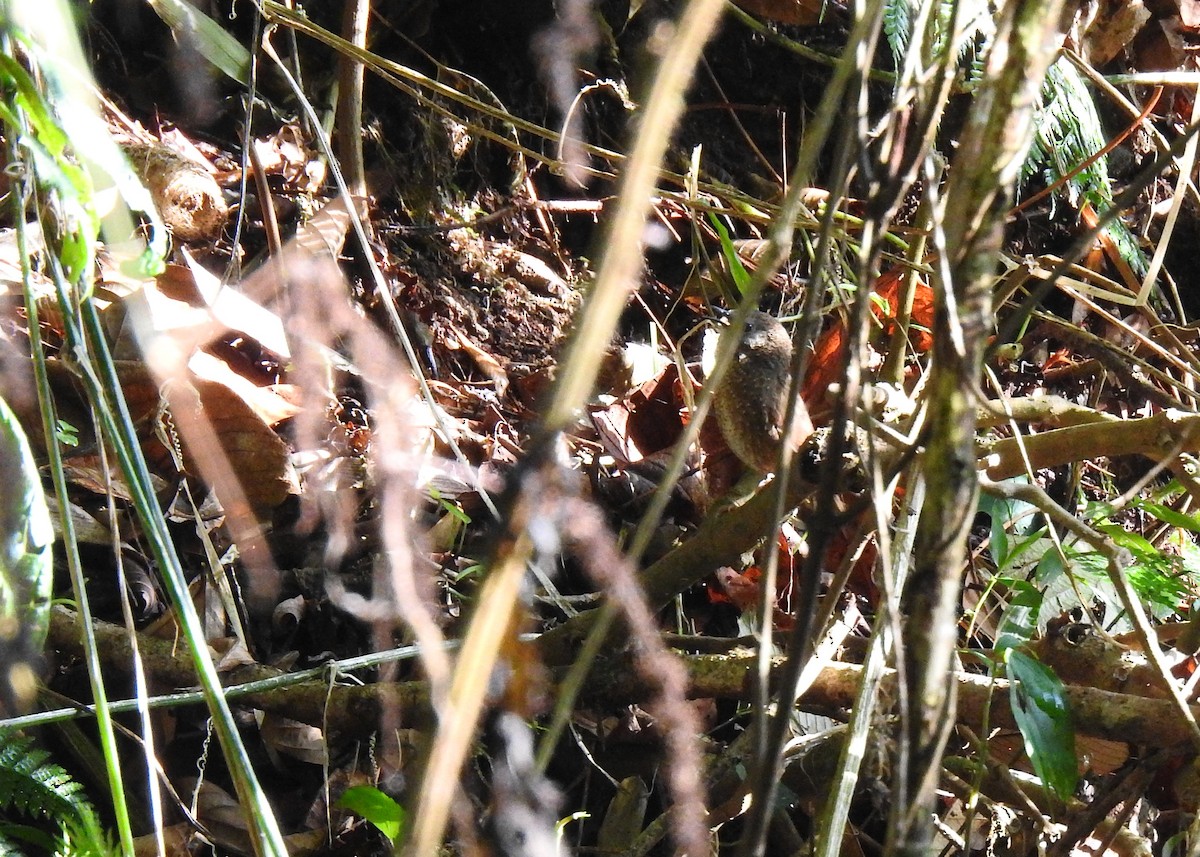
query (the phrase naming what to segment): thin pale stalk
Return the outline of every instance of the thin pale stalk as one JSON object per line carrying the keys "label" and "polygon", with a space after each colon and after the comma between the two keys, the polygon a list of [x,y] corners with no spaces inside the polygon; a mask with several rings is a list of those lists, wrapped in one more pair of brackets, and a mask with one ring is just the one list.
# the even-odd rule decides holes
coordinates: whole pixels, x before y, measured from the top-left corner
{"label": "thin pale stalk", "polygon": [[[84,619],[84,654],[92,691],[97,707],[97,723],[119,839],[126,853],[132,853],[133,839],[111,715],[106,706],[107,700],[95,638],[92,632],[90,607],[86,590],[85,575],[79,553],[61,452],[56,430],[57,419],[40,332],[39,316],[33,288],[25,230],[24,193],[14,192],[12,196],[14,222],[16,226],[18,254],[20,261],[34,372],[50,471],[55,490],[65,553],[74,597]],[[19,163],[19,155],[10,144],[8,155],[8,163]],[[16,139],[19,129],[9,129],[8,140]]]}

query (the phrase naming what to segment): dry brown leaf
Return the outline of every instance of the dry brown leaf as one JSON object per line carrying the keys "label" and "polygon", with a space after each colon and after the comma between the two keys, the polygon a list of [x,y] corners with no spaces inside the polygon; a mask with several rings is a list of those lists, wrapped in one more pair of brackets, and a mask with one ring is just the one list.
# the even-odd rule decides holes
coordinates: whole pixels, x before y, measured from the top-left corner
{"label": "dry brown leaf", "polygon": [[1076,751],[1083,771],[1089,770],[1097,775],[1104,776],[1117,770],[1127,761],[1130,755],[1129,744],[1079,735],[1076,740]]}
{"label": "dry brown leaf", "polygon": [[109,466],[107,477],[102,466],[102,461],[99,455],[80,455],[64,459],[64,474],[70,483],[98,495],[110,494],[116,499],[128,502],[132,500],[133,495],[111,456],[106,460]]}
{"label": "dry brown leaf", "polygon": [[452,332],[448,332],[444,341],[447,347],[456,350],[463,350],[473,359],[480,369],[491,379],[495,386],[497,396],[503,398],[509,386],[509,380],[508,375],[501,364],[492,354],[476,344],[459,329]]}
{"label": "dry brown leaf", "polygon": [[215,648],[227,647],[220,657],[215,666],[218,673],[229,672],[239,667],[258,663],[252,656],[243,642],[233,637],[225,637],[210,644]]}
{"label": "dry brown leaf", "polygon": [[223,328],[212,332],[208,338],[197,344],[205,344],[212,339],[229,331],[240,333],[251,339],[282,362],[292,355],[283,321],[276,313],[260,304],[232,285],[224,284],[190,256],[185,249],[182,254],[187,262],[187,270],[191,273],[195,295],[201,304],[211,312],[212,318]]}
{"label": "dry brown leaf", "polygon": [[628,426],[630,411],[628,402],[616,402],[605,409],[590,413],[590,419],[599,436],[605,452],[616,460],[619,464],[624,465],[642,460],[643,456],[629,435]]}
{"label": "dry brown leaf", "polygon": [[[191,857],[190,845],[195,839],[197,835],[192,825],[187,822],[184,822],[166,827],[162,831],[165,848],[165,857]],[[157,839],[152,833],[134,838],[134,857],[162,857],[158,849]]]}
{"label": "dry brown leaf", "polygon": [[274,137],[253,141],[259,161],[266,175],[281,175],[290,190],[311,194],[319,192],[325,182],[326,168],[322,160],[313,153],[304,142],[305,133],[297,125],[285,125]]}
{"label": "dry brown leaf", "polygon": [[1132,44],[1134,56],[1131,65],[1142,72],[1161,71],[1172,71],[1180,69],[1186,56],[1186,48],[1180,32],[1180,21],[1178,17],[1153,21],[1145,26]]}
{"label": "dry brown leaf", "polygon": [[263,713],[260,723],[260,734],[264,742],[274,751],[309,764],[322,765],[327,762],[324,738],[319,728],[270,713]]}
{"label": "dry brown leaf", "polygon": [[[221,383],[195,379],[186,388],[180,385],[172,392],[172,414],[176,421],[190,418],[198,427],[207,424],[210,436],[214,438],[245,493],[246,500],[254,511],[274,508],[290,495],[299,493],[298,480],[291,465],[287,445],[254,411],[237,393]],[[191,412],[184,415],[179,409],[190,406]],[[190,459],[197,451],[188,449]]]}
{"label": "dry brown leaf", "polygon": [[1131,43],[1133,39],[1151,18],[1151,13],[1140,0],[1107,0],[1101,4],[1101,10],[1087,28],[1084,38],[1088,61],[1097,66],[1102,66],[1115,57]]}
{"label": "dry brown leaf", "polygon": [[[86,510],[72,502],[68,502],[68,513],[72,519],[75,538],[78,543],[111,546],[113,542],[113,534],[109,528]],[[47,504],[51,512],[51,518],[56,538],[62,538],[61,525],[57,498],[51,493],[46,496]]]}
{"label": "dry brown leaf", "polygon": [[[254,854],[254,849],[241,806],[235,798],[223,789],[206,780],[200,785],[195,804],[196,817],[205,827],[215,844],[242,854]],[[180,782],[180,793],[186,801],[196,790],[196,782],[193,777]]]}
{"label": "dry brown leaf", "polygon": [[[326,203],[311,219],[297,230],[293,245],[313,255],[328,255],[336,259],[340,255],[351,224],[351,217],[344,198],[339,196]],[[366,217],[366,202],[358,201],[358,212],[360,219]]]}
{"label": "dry brown leaf", "polygon": [[1179,10],[1180,20],[1183,28],[1189,30],[1194,30],[1200,28],[1200,0],[1179,0]]}
{"label": "dry brown leaf", "polygon": [[[105,317],[110,326],[116,326],[109,316],[123,310],[133,323],[138,342],[129,334],[122,333],[113,346],[118,355],[141,355],[139,342],[154,337],[162,341],[162,335],[169,335],[174,354],[151,356],[162,364],[162,356],[170,356],[181,364],[197,350],[230,333],[239,334],[252,341],[269,356],[282,363],[290,359],[291,353],[283,323],[276,314],[260,305],[232,286],[226,285],[191,259],[186,250],[182,253],[188,265],[170,265],[160,276],[119,303]],[[170,372],[170,365],[161,365],[159,373]]]}
{"label": "dry brown leaf", "polygon": [[299,404],[279,396],[276,385],[259,386],[236,372],[225,362],[204,351],[194,354],[188,367],[198,379],[223,385],[240,397],[265,425],[274,426],[299,414],[302,409]]}
{"label": "dry brown leaf", "polygon": [[668,448],[676,442],[684,427],[683,417],[686,409],[677,368],[674,364],[668,364],[657,377],[643,384],[627,398],[591,415],[593,424],[600,436],[606,452],[622,464],[636,462]]}
{"label": "dry brown leaf", "polygon": [[[15,229],[2,229],[0,233],[0,300],[11,296],[15,299],[14,308],[23,300],[23,275],[16,240]],[[36,296],[54,296],[55,290],[53,282],[40,271],[35,269],[30,272],[32,289]],[[39,227],[35,224],[26,224],[28,232],[27,241],[32,244],[31,250],[36,250],[43,245]]]}
{"label": "dry brown leaf", "polygon": [[307,611],[307,604],[303,595],[296,595],[277,604],[272,613],[272,627],[277,630],[289,632],[295,629]]}

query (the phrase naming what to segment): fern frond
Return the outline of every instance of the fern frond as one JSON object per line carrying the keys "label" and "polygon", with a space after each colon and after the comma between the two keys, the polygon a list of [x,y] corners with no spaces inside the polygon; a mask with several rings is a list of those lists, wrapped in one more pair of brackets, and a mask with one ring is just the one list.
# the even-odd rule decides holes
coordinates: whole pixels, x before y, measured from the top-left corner
{"label": "fern frond", "polygon": [[25,852],[18,847],[15,842],[11,841],[8,837],[0,834],[0,857],[25,857]]}
{"label": "fern frond", "polygon": [[895,66],[899,67],[911,39],[913,10],[911,0],[888,0],[885,5],[882,24],[884,33],[892,53]]}
{"label": "fern frond", "polygon": [[12,808],[24,814],[50,818],[74,813],[82,798],[78,793],[82,790],[81,784],[75,781],[58,765],[47,762],[50,753],[34,745],[33,739],[15,732],[0,737],[0,806]]}
{"label": "fern frond", "polygon": [[[1048,71],[1041,93],[1042,103],[1035,115],[1035,137],[1020,172],[1020,181],[1024,183],[1039,175],[1047,185],[1053,184],[1105,147],[1107,140],[1091,95],[1083,78],[1070,62],[1060,58]],[[1106,212],[1113,206],[1113,193],[1108,174],[1106,157],[1101,157],[1066,181],[1061,192],[1075,208],[1089,202],[1098,214]],[[1115,218],[1105,229],[1134,273],[1140,277],[1146,273],[1147,264],[1136,238],[1126,225]]]}
{"label": "fern frond", "polygon": [[[19,732],[0,732],[0,808],[61,824],[62,837],[57,846],[58,853],[91,857],[116,853],[85,795],[81,784],[60,766],[49,761],[50,753],[36,745],[32,738]],[[0,835],[7,833],[22,839],[28,839],[20,825],[0,823]],[[5,843],[0,841],[0,855],[7,853]]]}
{"label": "fern frond", "polygon": [[[1059,60],[1049,69],[1041,93],[1042,103],[1036,114],[1034,145],[1022,169],[1023,176],[1026,180],[1039,173],[1047,184],[1054,183],[1105,146],[1106,139],[1091,95],[1078,72],[1069,62]],[[1066,187],[1067,200],[1077,207],[1084,200],[1102,208],[1111,203],[1112,195],[1107,173],[1107,159],[1103,156],[1071,178]]]}
{"label": "fern frond", "polygon": [[[993,23],[986,3],[967,3],[963,0],[939,0],[928,24],[932,29],[932,51],[934,56],[940,56],[949,48],[969,85],[982,77],[982,59],[983,48],[993,29]],[[890,48],[895,66],[899,69],[913,36],[915,12],[914,0],[887,0],[883,17],[883,29]],[[952,45],[949,30],[954,22],[955,6],[964,5],[958,22],[959,28]]]}
{"label": "fern frond", "polygon": [[54,854],[59,844],[55,837],[36,827],[5,822],[0,838],[0,857],[24,857],[29,854]]}

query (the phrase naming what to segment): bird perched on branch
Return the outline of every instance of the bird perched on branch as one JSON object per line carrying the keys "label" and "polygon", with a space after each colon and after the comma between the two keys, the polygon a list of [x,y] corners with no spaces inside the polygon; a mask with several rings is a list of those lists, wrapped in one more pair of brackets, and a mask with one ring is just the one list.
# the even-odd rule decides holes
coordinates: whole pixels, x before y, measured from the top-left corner
{"label": "bird perched on branch", "polygon": [[[718,424],[730,449],[748,467],[760,473],[775,471],[783,437],[793,348],[788,332],[781,323],[769,314],[756,311],[749,315],[736,350],[734,361],[715,394],[714,408]],[[803,401],[798,400],[796,417],[789,441],[792,451],[798,450],[814,429]]]}

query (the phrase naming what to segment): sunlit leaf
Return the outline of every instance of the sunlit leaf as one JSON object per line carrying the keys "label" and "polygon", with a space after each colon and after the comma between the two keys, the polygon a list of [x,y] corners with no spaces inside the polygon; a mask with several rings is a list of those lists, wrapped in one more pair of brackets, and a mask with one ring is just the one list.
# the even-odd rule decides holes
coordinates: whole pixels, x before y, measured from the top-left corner
{"label": "sunlit leaf", "polygon": [[729,271],[739,295],[744,295],[749,285],[751,277],[740,258],[729,234],[723,223],[713,214],[709,212],[709,221],[717,233],[721,244],[722,254],[729,267]]}
{"label": "sunlit leaf", "polygon": [[1141,501],[1133,504],[1138,508],[1159,520],[1172,526],[1194,532],[1200,532],[1200,523],[1195,516],[1181,513],[1167,506],[1149,501]]}
{"label": "sunlit leaf", "polygon": [[1004,653],[1010,682],[1010,700],[1013,713],[1024,741],[1024,745],[1035,772],[1047,788],[1061,799],[1072,794],[1078,777],[1074,730],[1063,684],[1049,668],[1019,649],[1011,648]]}
{"label": "sunlit leaf", "polygon": [[245,85],[249,77],[250,56],[248,51],[213,19],[185,0],[151,0],[150,5],[163,21],[177,33],[184,33],[192,40],[197,51],[229,78]]}
{"label": "sunlit leaf", "polygon": [[373,786],[355,786],[347,789],[337,801],[336,806],[346,809],[359,815],[380,830],[393,843],[401,836],[406,820],[406,813],[403,807],[390,797]]}

